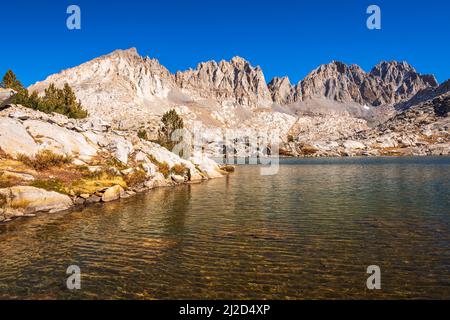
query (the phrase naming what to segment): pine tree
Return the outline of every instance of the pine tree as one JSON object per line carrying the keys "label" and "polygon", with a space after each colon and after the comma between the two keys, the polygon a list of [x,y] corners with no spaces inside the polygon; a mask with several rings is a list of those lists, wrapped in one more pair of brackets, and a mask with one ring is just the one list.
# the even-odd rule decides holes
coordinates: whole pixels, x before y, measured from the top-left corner
{"label": "pine tree", "polygon": [[0,87],[12,89],[18,92],[14,98],[13,103],[22,105],[26,107],[48,113],[56,112],[67,116],[71,118],[85,118],[89,114],[83,108],[80,101],[78,101],[75,94],[69,84],[65,83],[63,89],[58,89],[54,83],[50,83],[49,87],[46,89],[42,98],[41,98],[36,91],[29,95],[28,91],[17,78],[15,74],[9,69],[0,83]]}
{"label": "pine tree", "polygon": [[76,96],[72,89],[67,82],[65,84],[62,90],[64,101],[65,109],[66,107],[65,114],[67,114],[73,118],[83,118],[87,116],[87,112],[82,108],[81,102],[77,100]]}
{"label": "pine tree", "polygon": [[61,104],[60,97],[58,90],[54,84],[55,83],[50,83],[49,87],[45,89],[44,96],[41,104],[39,110],[47,113],[56,112],[56,111]]}
{"label": "pine tree", "polygon": [[17,78],[13,71],[12,70],[8,70],[2,79],[0,83],[0,87],[5,89],[9,88],[19,92],[26,90],[22,84]]}
{"label": "pine tree", "polygon": [[75,94],[72,89],[67,82],[64,86],[63,89],[64,97],[65,101],[65,105],[68,106],[76,105],[77,104],[77,100]]}
{"label": "pine tree", "polygon": [[8,70],[2,79],[0,83],[0,87],[7,89],[12,89],[16,91],[16,95],[13,100],[13,103],[22,105],[27,106],[29,97],[28,96],[28,91],[18,79],[12,70]]}
{"label": "pine tree", "polygon": [[159,130],[159,143],[163,146],[170,150],[172,150],[175,144],[172,140],[172,136],[175,131],[184,128],[184,124],[183,120],[177,113],[174,109],[172,109],[164,114],[162,118],[163,127]]}
{"label": "pine tree", "polygon": [[37,92],[35,91],[29,96],[28,101],[28,105],[26,106],[35,110],[39,110],[41,102],[41,100]]}

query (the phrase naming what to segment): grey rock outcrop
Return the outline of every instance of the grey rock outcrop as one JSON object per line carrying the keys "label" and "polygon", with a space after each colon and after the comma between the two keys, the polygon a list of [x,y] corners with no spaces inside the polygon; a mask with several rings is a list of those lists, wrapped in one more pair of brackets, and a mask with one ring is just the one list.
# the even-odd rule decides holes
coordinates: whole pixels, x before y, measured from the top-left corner
{"label": "grey rock outcrop", "polygon": [[121,186],[117,185],[107,189],[102,196],[102,201],[105,202],[109,202],[117,200],[125,193],[124,189]]}
{"label": "grey rock outcrop", "polygon": [[431,87],[437,87],[438,83],[433,75],[422,75],[416,72],[416,71],[412,66],[405,62],[395,62],[397,61],[389,62],[383,61],[374,67],[370,73],[371,76],[381,79],[388,87],[388,90],[393,93],[397,99],[404,99],[410,97],[414,94],[423,89]]}

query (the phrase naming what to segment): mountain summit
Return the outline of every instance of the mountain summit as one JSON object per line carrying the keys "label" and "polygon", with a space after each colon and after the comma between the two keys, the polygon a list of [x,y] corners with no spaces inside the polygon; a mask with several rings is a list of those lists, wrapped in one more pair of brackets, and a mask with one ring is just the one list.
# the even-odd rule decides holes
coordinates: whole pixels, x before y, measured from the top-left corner
{"label": "mountain summit", "polygon": [[289,104],[294,102],[310,100],[316,98],[324,98],[344,103],[353,102],[363,105],[377,106],[396,103],[404,99],[409,98],[419,91],[431,87],[439,85],[433,75],[420,75],[415,69],[405,62],[382,62],[373,68],[371,72],[367,73],[357,65],[347,65],[341,62],[335,61],[328,64],[319,66],[295,86],[288,85],[285,80],[281,84],[279,78],[273,79],[270,85],[274,102],[281,104]]}
{"label": "mountain summit", "polygon": [[156,60],[140,56],[135,48],[125,50],[118,50],[75,67],[50,76],[45,80],[30,87],[31,91],[41,92],[52,82],[61,87],[65,82],[69,83],[90,113],[99,115],[109,120],[144,119],[146,115],[159,115],[172,107],[187,106],[190,111],[199,115],[199,108],[209,110],[209,113],[201,112],[203,117],[215,118],[209,120],[225,123],[239,122],[256,109],[268,109],[277,105],[286,107],[308,101],[323,100],[343,104],[347,103],[372,106],[391,105],[410,98],[421,91],[437,87],[438,83],[433,76],[420,74],[411,66],[405,62],[381,62],[368,73],[356,65],[349,65],[336,61],[320,66],[295,85],[291,84],[288,78],[274,78],[268,85],[260,67],[255,67],[241,57],[235,57],[228,61],[212,61],[199,63],[197,68],[173,74]]}

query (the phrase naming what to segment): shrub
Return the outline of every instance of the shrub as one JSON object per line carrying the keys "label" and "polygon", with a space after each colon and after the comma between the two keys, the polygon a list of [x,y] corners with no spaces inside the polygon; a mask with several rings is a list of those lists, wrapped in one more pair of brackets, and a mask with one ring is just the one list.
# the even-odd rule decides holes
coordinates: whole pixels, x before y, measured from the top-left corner
{"label": "shrub", "polygon": [[158,164],[160,165],[157,165],[159,172],[163,174],[166,179],[170,174],[170,169],[169,165],[165,162],[161,163]]}
{"label": "shrub", "polygon": [[228,173],[232,173],[235,172],[235,167],[231,165],[225,165],[221,167],[222,170]]}
{"label": "shrub", "polygon": [[148,156],[150,161],[157,166],[159,172],[163,174],[166,178],[170,175],[171,171],[169,165],[165,162],[160,162],[152,155],[150,155]]}
{"label": "shrub", "polygon": [[293,135],[288,135],[287,139],[289,143],[295,142],[295,139]]}
{"label": "shrub", "polygon": [[176,164],[171,168],[170,172],[177,175],[184,176],[186,174],[188,169],[187,168],[184,164]]}
{"label": "shrub", "polygon": [[8,157],[8,156],[5,151],[2,151],[4,150],[0,148],[0,159],[7,159]]}
{"label": "shrub", "polygon": [[68,156],[56,154],[49,150],[42,150],[37,153],[34,158],[31,158],[26,155],[22,154],[18,154],[16,158],[20,161],[29,166],[37,170],[44,170],[53,167],[59,167],[65,164],[70,164],[73,159]]}
{"label": "shrub", "polygon": [[123,170],[127,168],[127,166],[123,163],[117,159],[113,157],[108,157],[110,158],[106,159],[104,165],[111,168],[115,168],[119,170]]}
{"label": "shrub", "polygon": [[116,158],[112,157],[110,153],[104,151],[100,151],[93,157],[90,163],[90,165],[114,168],[120,171],[121,170],[127,169],[127,166]]}
{"label": "shrub", "polygon": [[144,183],[146,180],[147,182],[147,176],[145,171],[141,169],[138,170],[124,177],[124,179],[128,187],[130,187],[138,185]]}
{"label": "shrub", "polygon": [[104,167],[102,167],[97,170],[93,171],[89,170],[89,168],[84,166],[80,166],[76,168],[80,174],[81,174],[82,178],[91,180],[112,179],[119,176],[116,169],[113,167],[108,168]]}
{"label": "shrub", "polygon": [[0,188],[7,188],[12,187],[18,185],[22,183],[22,179],[16,177],[8,176],[2,172],[0,172]]}
{"label": "shrub", "polygon": [[144,140],[148,140],[148,135],[146,130],[144,129],[140,130],[139,130],[137,134],[139,138]]}

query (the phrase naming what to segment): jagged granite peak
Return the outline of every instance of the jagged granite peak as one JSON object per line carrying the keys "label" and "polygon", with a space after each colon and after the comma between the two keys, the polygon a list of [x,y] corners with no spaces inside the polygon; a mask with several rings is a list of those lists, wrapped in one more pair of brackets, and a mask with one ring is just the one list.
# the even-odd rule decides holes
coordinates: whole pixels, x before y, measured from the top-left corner
{"label": "jagged granite peak", "polygon": [[382,61],[373,68],[370,73],[372,75],[381,78],[385,82],[394,83],[400,86],[404,82],[409,78],[420,79],[425,85],[433,87],[438,86],[438,83],[436,79],[433,75],[422,75],[417,72],[410,64],[404,61],[403,62],[393,61]]}
{"label": "jagged granite peak", "polygon": [[266,107],[270,107],[273,101],[262,71],[260,67],[254,67],[247,61],[240,57],[235,57],[228,61],[223,60],[219,62],[211,61],[198,64],[196,69],[192,69],[182,72],[177,72],[175,76],[176,82],[180,88],[184,90],[187,94],[206,99],[215,99],[222,103],[230,103],[252,108]]}
{"label": "jagged granite peak", "polygon": [[366,77],[366,73],[358,65],[350,65],[350,66],[338,61],[333,61],[331,63],[319,66],[316,70],[312,71],[300,84],[300,88],[303,100],[307,100],[317,98],[325,98],[341,102],[356,102],[363,105],[365,102],[360,89]]}
{"label": "jagged granite peak", "polygon": [[[437,82],[433,75],[422,75],[416,72],[416,70],[406,62],[382,62],[375,66],[370,73],[366,73],[362,68],[355,64],[349,65],[339,61],[332,61],[331,63],[320,66],[309,74],[295,86],[293,86],[288,91],[284,83],[282,87],[280,82],[277,78],[269,87],[274,101],[278,103],[284,104],[320,98],[324,98],[344,103],[355,102],[362,105],[369,105],[376,106],[388,104],[394,104],[411,97],[421,90],[437,86]],[[286,94],[287,90],[290,94]]]}
{"label": "jagged granite peak", "polygon": [[164,97],[163,90],[157,90],[162,89],[164,81],[167,86],[175,87],[173,75],[155,59],[140,56],[135,48],[126,50],[117,50],[111,53],[97,58],[73,68],[68,69],[56,74],[50,76],[45,80],[30,87],[31,91],[38,90],[52,82],[58,86],[66,82],[75,87],[89,83],[94,85],[107,83],[113,81],[122,81],[129,82],[138,95],[143,97],[157,94]]}
{"label": "jagged granite peak", "polygon": [[399,99],[404,99],[410,97],[419,91],[431,87],[437,87],[438,83],[433,75],[420,75],[411,65],[406,62],[401,62],[393,61],[389,62],[383,61],[374,67],[370,73],[370,75],[380,78],[385,84],[389,86],[391,90],[395,92]]}
{"label": "jagged granite peak", "polygon": [[302,108],[301,104],[318,107],[318,101],[326,100],[340,107],[347,105],[392,105],[410,98],[419,92],[428,94],[437,82],[432,76],[420,75],[408,63],[383,62],[376,66],[368,73],[358,66],[336,61],[320,66],[296,85],[291,84],[288,78],[275,78],[267,85],[262,69],[239,57],[234,57],[228,61],[211,61],[199,63],[196,68],[173,74],[155,59],[140,56],[135,47],[127,50],[117,50],[111,53],[48,77],[45,81],[39,82],[28,89],[43,92],[51,82],[61,88],[66,81],[72,86],[77,96],[91,115],[96,115],[114,123],[120,128],[143,125],[149,117],[157,117],[171,108],[178,108],[193,120],[197,119],[212,125],[233,126],[253,117],[256,109],[281,110],[292,115]]}
{"label": "jagged granite peak", "polygon": [[170,94],[178,89],[173,75],[155,59],[140,56],[135,48],[125,50],[117,50],[111,53],[92,60],[75,67],[50,76],[46,80],[37,83],[30,87],[30,91],[43,92],[51,82],[61,88],[65,82],[69,83],[82,103],[86,107],[90,114],[95,114],[110,120],[127,118],[128,114],[138,113],[159,114],[164,111]]}
{"label": "jagged granite peak", "polygon": [[295,102],[301,100],[301,97],[296,95],[300,92],[297,92],[297,87],[292,85],[288,77],[274,77],[268,85],[270,91],[272,96],[272,100],[276,103],[281,105],[294,103]]}

